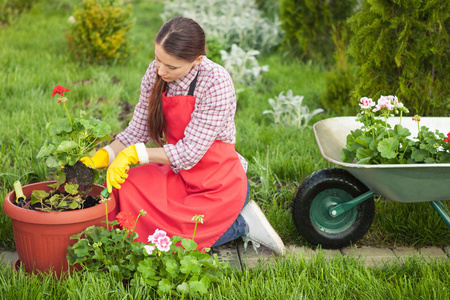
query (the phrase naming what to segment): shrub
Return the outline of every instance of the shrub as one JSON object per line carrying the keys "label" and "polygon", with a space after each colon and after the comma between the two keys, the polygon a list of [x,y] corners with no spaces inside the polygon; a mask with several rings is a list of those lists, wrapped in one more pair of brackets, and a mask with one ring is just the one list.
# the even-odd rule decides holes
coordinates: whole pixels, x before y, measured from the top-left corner
{"label": "shrub", "polygon": [[384,95],[393,93],[412,110],[413,114],[426,115],[448,114],[450,107],[450,38],[449,34],[450,26],[450,2],[438,0],[420,1],[395,1],[373,0],[364,3],[360,12],[349,20],[353,33],[349,50],[359,68],[354,96],[355,100],[364,95],[371,95],[375,98]]}
{"label": "shrub", "polygon": [[25,10],[30,8],[32,5],[33,0],[0,0],[0,25],[4,24],[6,25],[10,24],[12,20]]}
{"label": "shrub", "polygon": [[332,38],[335,48],[334,57],[335,61],[335,65],[330,71],[325,74],[325,91],[321,98],[321,104],[325,109],[330,110],[339,115],[353,115],[357,112],[354,105],[351,100],[352,99],[351,94],[355,86],[354,72],[354,68],[349,61],[346,51],[348,42],[348,27],[344,24],[338,28],[333,26],[332,34]]}
{"label": "shrub", "polygon": [[119,62],[127,58],[130,51],[127,35],[133,24],[131,17],[131,6],[122,7],[122,1],[116,0],[83,0],[81,7],[75,11],[73,18],[71,17],[73,24],[66,36],[72,50],[76,58],[90,63],[109,64]]}
{"label": "shrub", "polygon": [[332,25],[337,26],[343,23],[352,13],[358,0],[280,0],[280,19],[282,23],[282,27],[285,31],[285,35],[283,43],[285,47],[289,49],[295,54],[307,59],[321,57],[327,57],[327,54],[332,52],[333,45],[330,33]]}

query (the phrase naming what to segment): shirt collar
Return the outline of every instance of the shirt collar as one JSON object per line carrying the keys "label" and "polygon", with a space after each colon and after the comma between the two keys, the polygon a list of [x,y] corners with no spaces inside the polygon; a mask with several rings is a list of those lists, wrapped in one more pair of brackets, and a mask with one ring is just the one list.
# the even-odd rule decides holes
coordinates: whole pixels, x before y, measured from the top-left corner
{"label": "shirt collar", "polygon": [[189,73],[182,77],[174,81],[174,83],[178,85],[183,89],[187,89],[190,85],[194,79],[199,69],[199,66],[197,65],[189,71]]}

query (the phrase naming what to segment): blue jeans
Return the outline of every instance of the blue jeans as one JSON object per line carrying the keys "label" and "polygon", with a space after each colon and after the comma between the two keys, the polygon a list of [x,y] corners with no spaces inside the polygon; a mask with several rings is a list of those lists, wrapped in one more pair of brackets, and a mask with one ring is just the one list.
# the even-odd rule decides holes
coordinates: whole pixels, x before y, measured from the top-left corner
{"label": "blue jeans", "polygon": [[[235,221],[222,236],[216,241],[212,247],[218,246],[224,244],[228,242],[244,236],[246,233],[246,223],[243,217],[239,214]],[[247,179],[247,192],[246,199],[244,205],[244,206],[247,204],[249,196],[249,183]]]}

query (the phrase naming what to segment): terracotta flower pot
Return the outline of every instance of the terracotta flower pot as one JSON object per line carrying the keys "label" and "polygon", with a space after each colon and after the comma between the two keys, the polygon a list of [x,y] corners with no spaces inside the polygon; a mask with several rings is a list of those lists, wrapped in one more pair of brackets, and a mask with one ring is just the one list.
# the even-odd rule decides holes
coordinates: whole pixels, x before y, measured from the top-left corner
{"label": "terracotta flower pot", "polygon": [[[67,253],[67,247],[74,244],[77,240],[70,240],[70,236],[80,232],[92,225],[105,225],[103,222],[106,218],[105,204],[101,204],[88,208],[80,210],[60,212],[47,212],[35,211],[21,208],[13,204],[16,200],[16,196],[14,190],[6,195],[3,205],[3,211],[12,219],[12,223],[16,247],[20,262],[28,273],[33,273],[37,271],[45,272],[52,271],[58,276],[67,271],[74,269],[69,267],[66,257]],[[50,189],[47,185],[54,182],[42,182],[24,186],[23,191],[26,198],[29,199],[33,190],[42,190],[49,191]],[[94,185],[90,194],[92,196],[98,196],[105,187],[98,185]],[[113,210],[116,205],[116,201],[111,193],[107,207],[109,212]]]}

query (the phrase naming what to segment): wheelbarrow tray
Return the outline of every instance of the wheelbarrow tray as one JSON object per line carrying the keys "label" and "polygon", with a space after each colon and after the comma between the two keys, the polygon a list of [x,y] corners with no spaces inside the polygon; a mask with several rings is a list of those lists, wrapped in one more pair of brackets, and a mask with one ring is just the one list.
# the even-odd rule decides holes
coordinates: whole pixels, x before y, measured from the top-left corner
{"label": "wheelbarrow tray", "polygon": [[[313,128],[318,146],[323,157],[328,161],[344,168],[374,192],[390,200],[398,202],[417,202],[440,201],[450,199],[450,163],[440,164],[387,164],[373,165],[350,163],[343,163],[341,150],[345,147],[347,135],[352,131],[361,127],[362,123],[356,121],[356,117],[336,117],[323,120],[314,124]],[[450,130],[450,118],[442,117],[421,117],[420,126],[427,126],[431,131],[438,130],[446,135]],[[402,126],[409,129],[411,133],[410,139],[418,136],[417,123],[413,121],[411,117],[403,117],[401,121]],[[400,122],[399,117],[388,118],[388,121],[392,127]]]}

